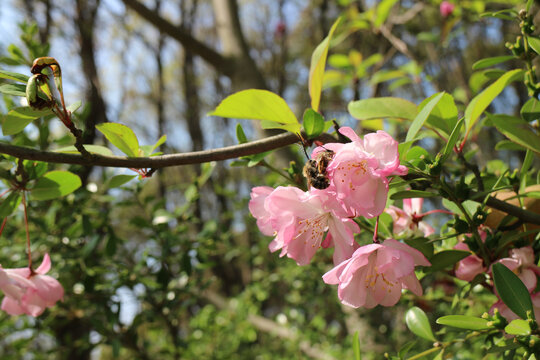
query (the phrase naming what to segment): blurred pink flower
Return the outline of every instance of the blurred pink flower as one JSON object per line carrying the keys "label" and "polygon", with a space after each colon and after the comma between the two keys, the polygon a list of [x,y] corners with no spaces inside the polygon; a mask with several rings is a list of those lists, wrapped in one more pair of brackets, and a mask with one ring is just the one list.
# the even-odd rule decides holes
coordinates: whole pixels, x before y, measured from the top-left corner
{"label": "blurred pink flower", "polygon": [[534,250],[529,246],[517,249],[511,249],[509,252],[510,257],[504,258],[497,261],[501,263],[514,272],[522,281],[530,292],[535,290],[537,283],[537,275],[540,275],[540,268],[534,264]]}
{"label": "blurred pink flower", "polygon": [[[286,255],[295,260],[300,265],[308,264],[318,248],[334,246],[334,260],[336,264],[350,257],[357,247],[352,234],[361,231],[354,221],[346,217],[340,204],[335,199],[320,191],[305,192],[295,187],[279,187],[269,193],[268,189],[259,187],[253,189],[249,207],[252,214],[256,218],[260,230],[265,234],[270,233],[276,237],[269,245],[269,249],[273,252],[281,249],[280,257]],[[325,232],[328,233],[325,240]]]}
{"label": "blurred pink flower", "polygon": [[450,1],[442,1],[442,2],[440,5],[440,12],[443,17],[447,17],[452,14],[455,8],[455,6],[454,4],[449,2]]}
{"label": "blurred pink flower", "polygon": [[[487,270],[483,263],[482,259],[476,255],[472,254],[472,255],[466,257],[458,262],[455,269],[455,276],[460,279],[466,281],[472,281],[477,275],[482,273]],[[460,242],[453,248],[457,250],[470,251],[470,250],[467,244],[463,242]]]}
{"label": "blurred pink flower", "polygon": [[53,307],[55,303],[63,298],[64,291],[60,283],[55,279],[50,276],[44,275],[51,269],[51,263],[49,255],[45,254],[42,264],[33,272],[28,268],[4,269],[0,267],[0,289],[4,292],[5,296],[2,302],[1,309],[12,315],[16,315],[27,314],[35,317],[39,315],[44,311],[46,307]]}
{"label": "blurred pink flower", "polygon": [[385,209],[385,212],[392,216],[393,222],[393,232],[398,235],[407,234],[414,234],[418,229],[426,237],[434,233],[435,232],[434,228],[422,220],[426,215],[437,212],[449,213],[444,210],[434,210],[424,213],[421,212],[423,203],[423,198],[411,198],[409,199],[403,199],[403,210],[397,207],[392,205]]}
{"label": "blurred pink flower", "polygon": [[[503,300],[499,300],[494,304],[492,305],[489,311],[489,314],[492,315],[494,314],[494,309],[497,308],[502,316],[509,322],[516,319],[520,318],[501,301]],[[540,292],[534,293],[536,294],[531,294],[531,298],[535,316],[537,323],[540,319]]]}
{"label": "blurred pink flower", "polygon": [[338,296],[343,304],[356,308],[361,307],[372,308],[379,304],[385,306],[394,306],[400,298],[402,289],[407,289],[419,296],[423,293],[421,286],[414,272],[414,267],[418,265],[427,266],[431,265],[421,252],[407,245],[392,239],[387,239],[381,244],[372,244],[361,247],[355,251],[351,258],[341,263],[322,276],[326,284],[338,284]]}
{"label": "blurred pink flower", "polygon": [[403,175],[407,173],[407,168],[401,165],[399,161],[398,144],[390,135],[383,131],[366,135],[362,140],[350,127],[343,127],[339,129],[340,133],[348,137],[352,142],[346,144],[334,143],[325,144],[324,148],[320,146],[313,151],[312,158],[320,151],[332,150],[335,154],[327,169],[327,173],[331,186],[324,191],[334,196],[344,205],[350,216],[362,216],[370,218],[380,215],[386,206],[388,190],[388,181],[387,176],[396,175]]}

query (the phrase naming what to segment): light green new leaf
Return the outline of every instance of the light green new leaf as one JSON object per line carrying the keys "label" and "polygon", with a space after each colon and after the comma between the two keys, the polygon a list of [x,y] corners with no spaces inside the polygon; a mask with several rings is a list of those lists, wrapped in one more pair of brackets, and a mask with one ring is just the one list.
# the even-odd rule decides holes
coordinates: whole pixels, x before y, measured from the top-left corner
{"label": "light green new leaf", "polygon": [[504,89],[510,83],[518,79],[523,75],[523,71],[519,69],[515,69],[507,72],[487,88],[471,100],[465,111],[465,121],[467,134],[474,125],[480,116],[491,103]]}
{"label": "light green new leaf", "polygon": [[360,348],[360,342],[359,331],[356,331],[353,335],[352,339],[352,343],[354,356],[354,360],[362,360]]}
{"label": "light green new leaf", "polygon": [[2,124],[2,132],[5,136],[9,135],[13,135],[18,133],[23,130],[26,126],[34,120],[40,117],[45,116],[52,113],[50,109],[40,110],[35,110],[29,107],[17,107],[10,110],[4,117]]}
{"label": "light green new leaf", "polygon": [[405,319],[407,326],[414,334],[420,337],[429,341],[436,341],[429,323],[429,321],[424,311],[418,307],[413,307],[406,312]]}
{"label": "light green new leaf", "polygon": [[22,198],[20,192],[14,191],[12,191],[5,199],[1,200],[0,207],[0,218],[4,218],[10,215],[16,210],[20,203]]}
{"label": "light green new leaf", "polygon": [[540,119],[540,101],[535,98],[530,98],[523,106],[520,111],[521,117],[528,122]]}
{"label": "light green new leaf", "polygon": [[79,100],[72,104],[66,107],[66,108],[70,113],[74,113],[75,112],[79,109],[82,104],[83,103]]}
{"label": "light green new leaf", "polygon": [[376,9],[376,17],[374,25],[379,28],[385,22],[388,17],[390,11],[397,1],[398,0],[382,0]]}
{"label": "light green new leaf", "polygon": [[432,111],[439,102],[445,93],[441,92],[425,105],[425,106],[418,114],[415,118],[410,126],[406,137],[405,142],[413,140],[418,132],[424,124],[428,118]]}
{"label": "light green new leaf", "polygon": [[533,37],[527,37],[527,40],[530,47],[538,54],[540,54],[540,39]]}
{"label": "light green new leaf", "polygon": [[325,123],[323,116],[317,112],[312,109],[306,109],[303,116],[303,126],[308,138],[312,138],[316,137],[322,133],[324,129]]}
{"label": "light green new leaf", "polygon": [[116,123],[105,123],[95,126],[111,143],[119,149],[125,154],[129,157],[137,157],[139,152],[139,143],[137,138],[133,131],[128,127],[124,125]]}
{"label": "light green new leaf", "polygon": [[464,118],[461,118],[456,124],[453,130],[452,131],[443,151],[441,159],[441,163],[444,163],[449,156],[450,156],[455,145],[461,133],[461,128],[464,122]]}
{"label": "light green new leaf", "polygon": [[530,126],[529,123],[519,118],[503,114],[498,114],[494,115],[488,114],[488,117],[499,131],[509,139],[518,144],[539,154],[540,154],[540,136],[537,135]]}
{"label": "light green new leaf", "polygon": [[503,264],[499,263],[495,263],[492,267],[494,284],[497,291],[501,299],[508,307],[511,310],[522,319],[527,319],[527,313],[529,310],[534,320],[534,312],[530,295],[526,287],[516,274],[515,274]]}
{"label": "light green new leaf", "polygon": [[485,68],[490,67],[497,64],[514,59],[514,56],[510,55],[506,56],[501,56],[486,58],[480,60],[474,63],[472,67],[473,70],[477,70]]}
{"label": "light green new leaf", "polygon": [[527,320],[519,319],[514,319],[516,320],[511,321],[504,329],[508,334],[526,336],[531,334],[531,328],[528,321]]}
{"label": "light green new leaf", "polygon": [[348,102],[348,112],[355,118],[361,120],[384,118],[399,118],[413,120],[417,114],[417,108],[415,104],[405,99],[390,97],[380,97]]}
{"label": "light green new leaf", "polygon": [[239,144],[247,143],[248,141],[247,137],[241,125],[241,124],[238,123],[236,126],[236,134]]}
{"label": "light green new leaf", "polygon": [[[113,155],[112,151],[108,148],[100,145],[96,145],[84,144],[84,148],[89,152],[93,154],[103,155],[106,156],[111,156]],[[54,152],[65,153],[79,154],[79,152],[76,148],[75,146],[66,146],[68,147],[64,147],[57,149],[55,149]]]}
{"label": "light green new leaf", "polygon": [[167,136],[163,134],[154,145],[144,145],[140,146],[140,149],[139,154],[142,156],[146,157],[155,156],[162,153],[158,153],[152,154],[152,153],[167,140]]}
{"label": "light green new leaf", "polygon": [[450,326],[463,329],[476,330],[482,330],[489,329],[488,320],[476,317],[471,316],[459,315],[451,315],[447,316],[444,316],[437,319],[436,322],[438,324]]}
{"label": "light green new leaf", "polygon": [[[445,93],[440,100],[432,110],[425,123],[449,136],[457,123],[458,111],[454,99],[450,94]],[[424,100],[418,107],[418,111],[421,112],[426,105],[434,98],[439,95],[435,94]]]}
{"label": "light green new leaf", "polygon": [[238,92],[229,96],[222,101],[213,112],[208,113],[208,115],[225,117],[229,118],[246,119],[261,120],[261,126],[264,128],[281,128],[296,133],[300,133],[300,125],[294,114],[283,98],[267,90],[250,89]]}
{"label": "light green new leaf", "polygon": [[108,188],[115,188],[123,185],[131,180],[137,176],[138,175],[117,175],[113,177],[108,181]]}
{"label": "light green new leaf", "polygon": [[47,173],[42,177],[38,179],[34,187],[30,191],[32,201],[33,200],[48,200],[57,198],[71,193],[81,186],[81,181],[78,176],[68,171],[52,171]]}
{"label": "light green new leaf", "polygon": [[16,73],[0,69],[0,78],[2,78],[17,81],[26,84],[28,81],[29,77],[23,74]]}
{"label": "light green new leaf", "polygon": [[311,106],[315,111],[319,110],[325,67],[331,38],[341,19],[339,17],[332,26],[327,37],[317,46],[312,55],[311,60],[309,78],[309,92],[311,99]]}

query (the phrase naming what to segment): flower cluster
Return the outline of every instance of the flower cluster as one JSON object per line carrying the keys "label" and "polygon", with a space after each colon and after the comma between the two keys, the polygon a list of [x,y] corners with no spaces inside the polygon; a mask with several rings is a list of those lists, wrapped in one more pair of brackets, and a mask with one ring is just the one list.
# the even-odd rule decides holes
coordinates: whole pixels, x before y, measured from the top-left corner
{"label": "flower cluster", "polygon": [[51,269],[51,263],[49,255],[45,254],[42,264],[34,271],[29,268],[4,269],[0,265],[0,288],[5,295],[0,308],[11,315],[17,315],[26,314],[32,316],[39,316],[48,307],[52,307],[55,303],[63,298],[64,291],[60,283],[51,276],[45,275]]}
{"label": "flower cluster", "polygon": [[332,154],[331,160],[321,167],[325,173],[317,175],[326,179],[323,189],[311,187],[307,192],[294,187],[256,187],[252,190],[249,208],[263,234],[275,236],[269,247],[271,251],[281,250],[281,255],[294,259],[299,266],[309,264],[318,248],[334,247],[333,259],[335,267],[322,277],[325,283],[338,284],[338,296],[343,303],[355,307],[363,306],[370,308],[378,304],[392,306],[399,300],[403,287],[418,295],[422,294],[422,289],[414,273],[414,267],[418,265],[429,266],[429,262],[419,251],[392,239],[383,242],[359,247],[352,237],[361,230],[352,218],[359,216],[370,218],[380,215],[386,206],[390,176],[407,174],[407,168],[399,164],[398,144],[390,135],[383,131],[366,135],[362,140],[351,128],[343,127],[338,131],[352,141],[346,144],[330,143],[316,148],[312,154],[312,159],[320,159],[319,155],[323,152]]}

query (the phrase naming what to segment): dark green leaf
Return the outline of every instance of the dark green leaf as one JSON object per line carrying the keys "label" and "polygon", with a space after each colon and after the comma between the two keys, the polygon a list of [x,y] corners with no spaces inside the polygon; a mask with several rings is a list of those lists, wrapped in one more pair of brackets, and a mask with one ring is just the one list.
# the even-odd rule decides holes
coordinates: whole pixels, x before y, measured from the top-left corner
{"label": "dark green leaf", "polygon": [[540,154],[540,136],[538,136],[527,122],[519,118],[504,114],[498,114],[494,115],[488,114],[488,117],[499,131],[508,138],[518,144],[539,154]]}
{"label": "dark green leaf", "polygon": [[18,84],[4,84],[0,85],[0,93],[3,93],[7,95],[11,95],[15,96],[26,97],[26,85]]}
{"label": "dark green leaf", "polygon": [[505,150],[520,151],[524,151],[528,150],[524,147],[516,143],[509,140],[502,140],[496,144],[495,147],[496,150]]}
{"label": "dark green leaf", "polygon": [[393,200],[405,199],[412,198],[423,198],[438,197],[439,195],[435,193],[431,192],[416,190],[407,190],[403,191],[400,191],[393,194],[389,197]]}
{"label": "dark green leaf", "polygon": [[139,153],[139,143],[137,138],[133,131],[128,127],[124,125],[116,123],[105,123],[95,126],[99,131],[103,133],[108,140],[125,154],[129,157],[137,157]]}
{"label": "dark green leaf", "polygon": [[373,98],[355,101],[351,101],[348,105],[348,112],[355,118],[361,120],[384,118],[399,118],[411,120],[414,119],[417,113],[417,108],[415,104],[404,99],[389,97],[382,97],[380,98]]}
{"label": "dark green leaf", "polygon": [[427,119],[435,107],[439,102],[445,93],[441,92],[430,101],[426,105],[418,114],[413,121],[409,128],[405,141],[409,141],[413,140],[418,132],[424,124]]}
{"label": "dark green leaf", "polygon": [[81,186],[81,181],[78,176],[68,171],[50,171],[42,177],[38,179],[34,187],[30,190],[31,198],[34,200],[45,200],[54,199],[71,193]]}
{"label": "dark green leaf", "polygon": [[430,271],[428,272],[433,272],[447,268],[455,265],[459,261],[472,254],[471,252],[458,250],[444,250],[435,254],[430,260],[432,266],[426,270]]}
{"label": "dark green leaf", "polygon": [[239,144],[247,143],[248,141],[248,140],[242,127],[241,124],[238,123],[236,126],[236,134]]}
{"label": "dark green leaf", "polygon": [[533,97],[528,100],[523,106],[520,111],[521,117],[526,121],[530,122],[535,120],[540,119],[540,101]]}
{"label": "dark green leaf", "polygon": [[22,198],[20,193],[16,191],[12,191],[0,204],[0,218],[4,218],[10,215],[16,210],[20,203]]}
{"label": "dark green leaf", "polygon": [[436,341],[429,323],[429,321],[424,311],[418,307],[413,307],[406,312],[405,319],[407,326],[414,334],[420,337],[429,341]]}
{"label": "dark green leaf", "polygon": [[510,322],[504,329],[508,334],[526,336],[531,334],[531,328],[528,321],[527,320],[519,319],[515,319]]}
{"label": "dark green leaf", "polygon": [[442,154],[441,163],[443,163],[451,154],[455,145],[457,142],[461,134],[461,128],[464,122],[464,120],[462,117],[456,124],[446,144]]}
{"label": "dark green leaf", "polygon": [[436,322],[438,324],[450,326],[463,329],[476,330],[482,330],[489,329],[488,320],[476,317],[471,316],[459,315],[451,315],[447,316],[444,316],[437,319]]}
{"label": "dark green leaf", "polygon": [[472,67],[473,70],[477,70],[492,66],[509,60],[514,59],[514,56],[509,55],[507,56],[501,56],[493,57],[482,59],[474,63]]}
{"label": "dark green leaf", "polygon": [[317,112],[312,109],[306,109],[303,116],[303,127],[306,133],[308,138],[312,138],[316,137],[321,134],[324,129],[325,123],[323,116]]}
{"label": "dark green leaf", "polygon": [[530,295],[526,287],[517,275],[516,275],[504,265],[500,263],[495,263],[492,267],[494,283],[501,300],[518,316],[523,319],[527,319],[527,311],[531,312],[533,319],[534,317],[534,313]]}

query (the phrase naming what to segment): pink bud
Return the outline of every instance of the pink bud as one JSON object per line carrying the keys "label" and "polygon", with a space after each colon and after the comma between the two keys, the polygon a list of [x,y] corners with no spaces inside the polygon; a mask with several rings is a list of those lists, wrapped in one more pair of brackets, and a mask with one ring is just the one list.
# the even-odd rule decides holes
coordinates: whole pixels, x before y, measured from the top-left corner
{"label": "pink bud", "polygon": [[440,5],[440,12],[443,17],[447,17],[453,13],[455,6],[454,4],[447,1],[443,1]]}

